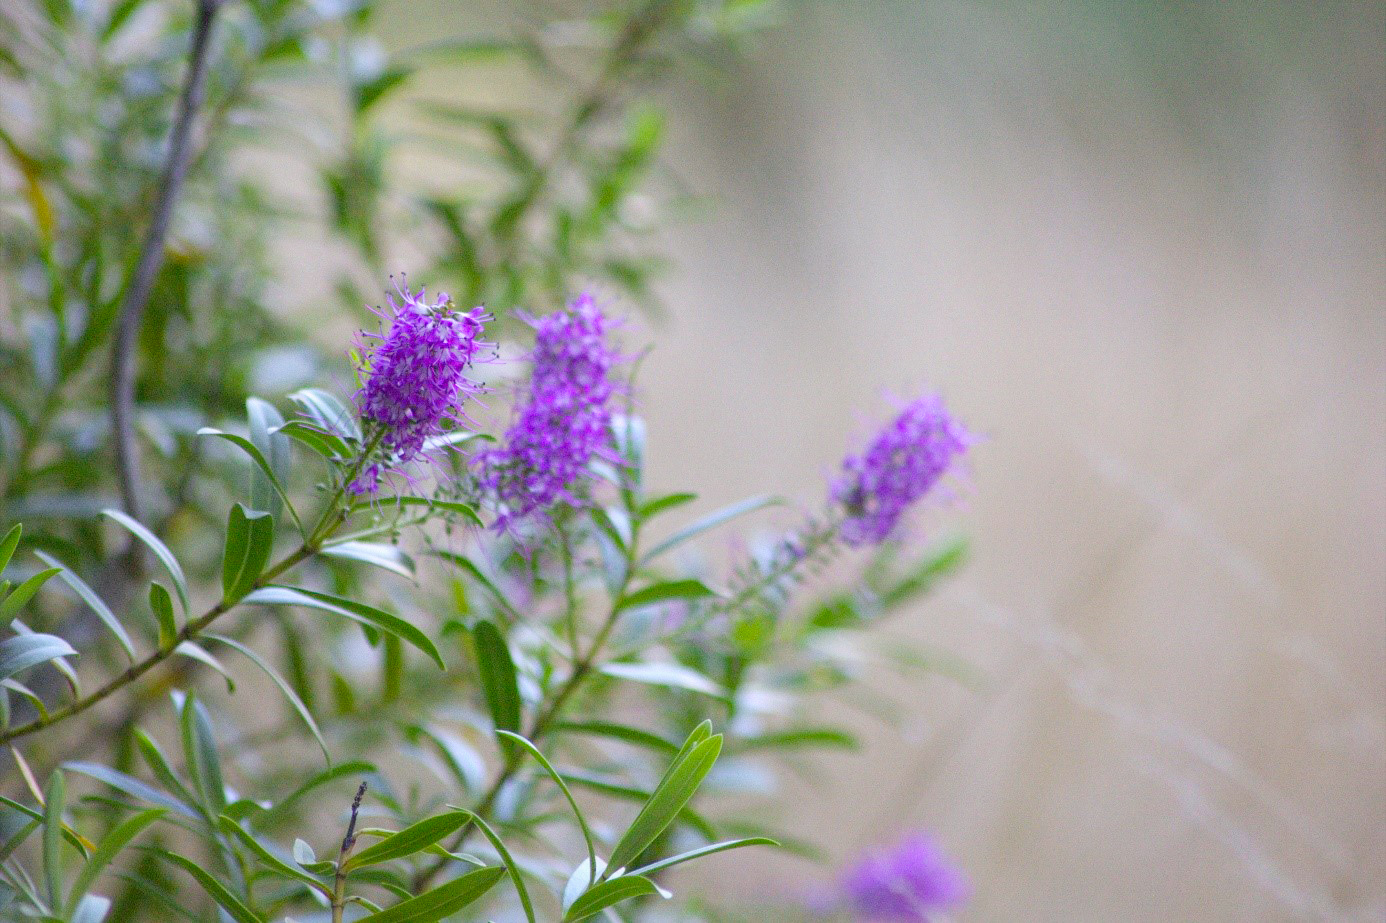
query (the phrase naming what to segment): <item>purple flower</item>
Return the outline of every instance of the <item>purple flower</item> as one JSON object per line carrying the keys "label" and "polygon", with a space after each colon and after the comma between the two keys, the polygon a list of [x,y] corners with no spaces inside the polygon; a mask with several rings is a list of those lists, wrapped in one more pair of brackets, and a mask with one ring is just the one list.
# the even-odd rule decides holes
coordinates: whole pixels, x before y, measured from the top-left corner
{"label": "purple flower", "polygon": [[842,901],[859,921],[905,921],[922,923],[938,912],[959,907],[967,900],[970,890],[964,874],[943,852],[931,836],[922,832],[909,835],[894,846],[877,853],[865,855],[845,873],[841,883]]}
{"label": "purple flower", "polygon": [[909,403],[890,424],[882,429],[862,455],[845,458],[842,475],[831,485],[831,498],[842,505],[846,515],[839,528],[842,540],[852,546],[878,544],[893,536],[904,512],[938,483],[975,439],[947,412],[938,396],[924,396]]}
{"label": "purple flower", "polygon": [[479,460],[479,481],[503,507],[501,526],[558,502],[579,503],[571,490],[595,455],[606,454],[616,461],[610,450],[611,398],[618,390],[609,373],[621,357],[606,340],[611,323],[596,306],[591,296],[583,293],[568,309],[534,321],[536,341],[532,355],[533,369],[527,394],[506,434],[503,446],[482,454]]}
{"label": "purple flower", "polygon": [[483,343],[477,340],[488,317],[480,307],[464,313],[457,310],[445,293],[429,305],[423,289],[411,294],[407,286],[397,289],[401,303],[387,295],[389,310],[375,313],[391,322],[387,334],[362,332],[360,372],[365,382],[354,397],[361,417],[367,428],[367,439],[377,438],[380,458],[364,465],[348,489],[357,494],[375,493],[385,472],[406,465],[426,455],[425,442],[466,420],[461,404],[470,396],[482,390],[482,386],[465,376]]}

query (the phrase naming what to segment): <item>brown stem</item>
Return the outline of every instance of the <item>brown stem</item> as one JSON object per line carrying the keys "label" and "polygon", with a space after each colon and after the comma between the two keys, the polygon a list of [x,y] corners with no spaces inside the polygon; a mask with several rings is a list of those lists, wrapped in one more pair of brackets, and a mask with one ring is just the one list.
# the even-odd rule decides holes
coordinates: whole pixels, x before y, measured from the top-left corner
{"label": "brown stem", "polygon": [[198,0],[187,74],[170,133],[168,155],[157,193],[151,222],[147,230],[130,283],[118,308],[112,358],[111,397],[112,435],[123,507],[130,516],[142,521],[138,451],[134,429],[134,387],[137,333],[162,260],[173,208],[188,169],[192,148],[190,141],[194,119],[204,100],[208,67],[208,49],[213,22],[222,0]]}
{"label": "brown stem", "polygon": [[[194,638],[218,618],[234,607],[243,596],[234,600],[223,600],[201,615],[186,622],[170,644],[155,651],[117,676],[95,691],[62,707],[49,712],[25,724],[0,731],[0,744],[34,733],[88,710],[114,693],[138,679],[151,669],[171,656],[179,645]],[[294,566],[316,553],[317,547],[306,543],[258,577],[248,592],[261,588]]]}

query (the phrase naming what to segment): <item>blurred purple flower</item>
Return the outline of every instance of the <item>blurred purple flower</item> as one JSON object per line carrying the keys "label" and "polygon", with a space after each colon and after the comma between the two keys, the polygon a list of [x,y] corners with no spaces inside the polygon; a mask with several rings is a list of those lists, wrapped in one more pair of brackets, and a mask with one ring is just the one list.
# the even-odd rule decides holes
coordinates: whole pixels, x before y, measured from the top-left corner
{"label": "blurred purple flower", "polygon": [[583,294],[566,310],[535,321],[536,341],[531,358],[534,365],[528,391],[500,448],[483,453],[479,459],[479,482],[503,505],[499,526],[560,502],[579,503],[571,490],[595,455],[606,454],[616,462],[610,448],[611,399],[617,389],[609,374],[621,357],[607,341],[611,323],[587,294]]}
{"label": "blurred purple flower", "polygon": [[842,902],[859,921],[906,921],[910,923],[925,923],[942,911],[959,908],[969,898],[970,890],[965,875],[945,854],[930,835],[920,832],[907,836],[895,846],[863,857],[845,873],[841,883]]}
{"label": "blurred purple flower", "polygon": [[360,371],[365,381],[354,397],[362,419],[378,438],[382,459],[365,465],[348,489],[357,494],[377,493],[382,476],[389,470],[400,468],[425,455],[425,441],[464,422],[463,402],[483,388],[465,376],[482,344],[478,338],[488,317],[480,307],[467,312],[458,312],[446,294],[440,293],[433,304],[429,304],[422,288],[414,294],[406,286],[396,288],[401,301],[387,295],[388,310],[374,311],[391,325],[386,333],[361,332]]}
{"label": "blurred purple flower", "polygon": [[878,544],[895,535],[900,519],[909,507],[931,490],[975,440],[947,411],[938,396],[925,396],[908,403],[895,419],[880,431],[862,455],[848,456],[843,463],[843,474],[831,485],[831,498],[842,505],[846,515],[840,527],[841,540],[852,546]]}

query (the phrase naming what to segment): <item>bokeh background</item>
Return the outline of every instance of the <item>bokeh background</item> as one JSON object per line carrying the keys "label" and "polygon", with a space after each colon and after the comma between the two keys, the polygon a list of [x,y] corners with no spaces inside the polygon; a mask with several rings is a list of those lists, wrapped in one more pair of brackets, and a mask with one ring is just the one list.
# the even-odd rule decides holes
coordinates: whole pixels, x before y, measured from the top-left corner
{"label": "bokeh background", "polygon": [[[1386,118],[1386,7],[1379,3],[929,2],[804,2],[784,2],[781,23],[717,68],[681,77],[662,99],[672,112],[667,170],[712,203],[703,216],[668,232],[676,266],[658,290],[668,313],[648,326],[657,346],[642,374],[655,486],[698,489],[706,507],[773,489],[815,500],[835,459],[869,428],[883,395],[935,387],[987,441],[977,449],[965,501],[933,526],[969,532],[976,553],[964,575],[892,630],[966,666],[920,681],[869,668],[872,691],[895,705],[894,723],[856,712],[869,746],[797,774],[787,826],[842,859],[911,828],[933,829],[975,882],[967,920],[1386,920]],[[790,906],[824,881],[825,869],[764,851],[693,868],[682,882],[734,898],[751,920]],[[402,46],[425,30],[464,31],[506,18],[505,5],[399,2],[386,14],[385,42]],[[457,93],[522,100],[526,87],[502,82]]]}

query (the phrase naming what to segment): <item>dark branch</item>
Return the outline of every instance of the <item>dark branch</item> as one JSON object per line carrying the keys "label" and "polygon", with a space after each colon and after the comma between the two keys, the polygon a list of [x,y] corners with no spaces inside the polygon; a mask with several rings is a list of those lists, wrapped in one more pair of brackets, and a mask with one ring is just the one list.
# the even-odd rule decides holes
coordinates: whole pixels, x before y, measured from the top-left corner
{"label": "dark branch", "polygon": [[214,19],[222,0],[198,0],[188,68],[169,138],[167,159],[157,190],[153,213],[129,284],[117,312],[112,361],[111,390],[112,435],[123,507],[129,515],[143,521],[137,440],[134,431],[134,388],[137,336],[143,314],[163,259],[172,211],[188,169],[192,150],[191,137],[194,120],[204,101],[208,67],[208,48]]}

